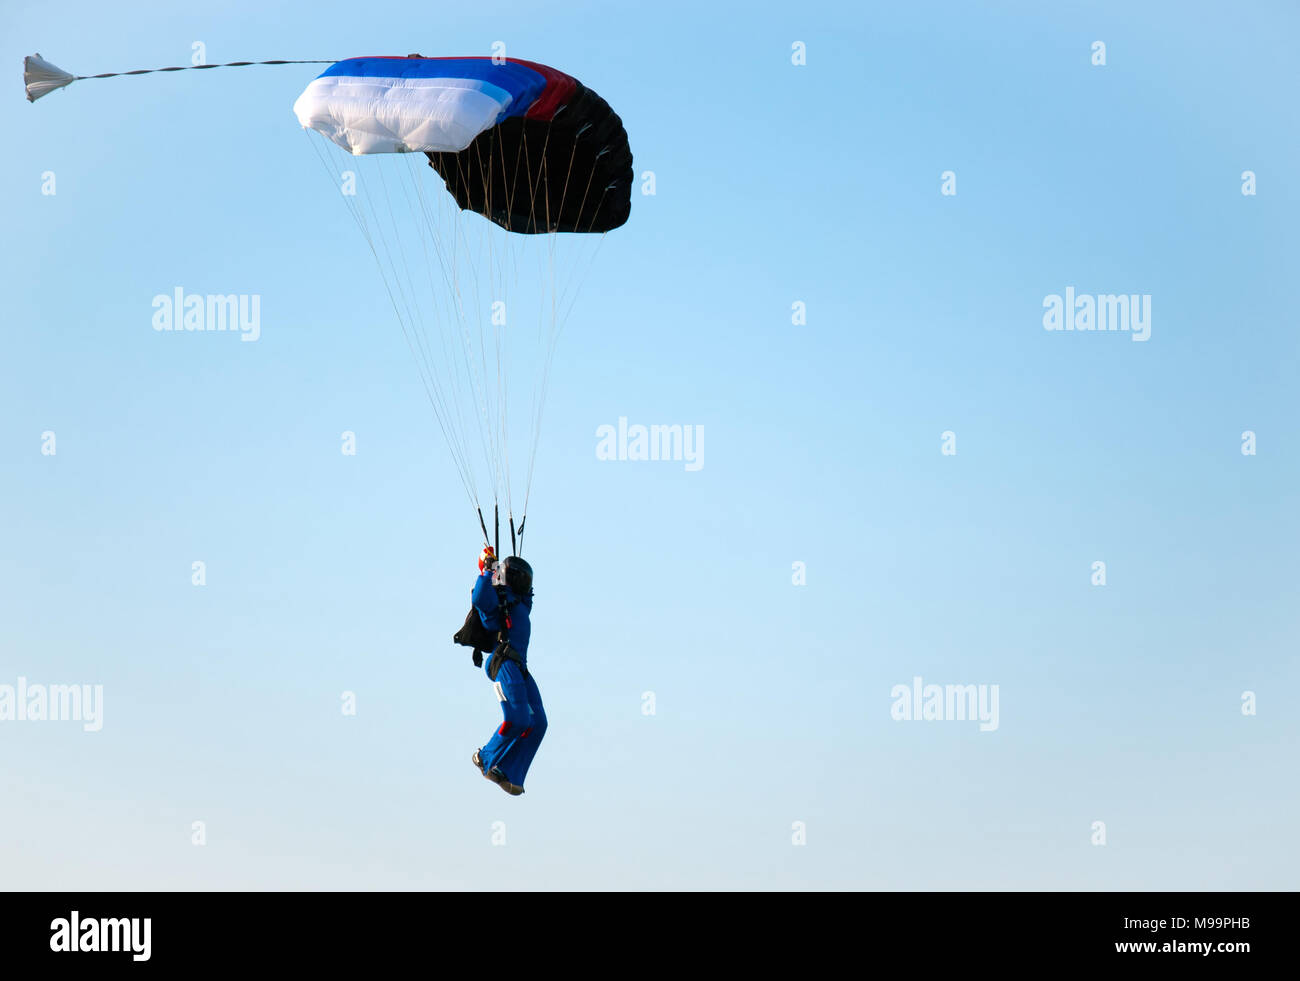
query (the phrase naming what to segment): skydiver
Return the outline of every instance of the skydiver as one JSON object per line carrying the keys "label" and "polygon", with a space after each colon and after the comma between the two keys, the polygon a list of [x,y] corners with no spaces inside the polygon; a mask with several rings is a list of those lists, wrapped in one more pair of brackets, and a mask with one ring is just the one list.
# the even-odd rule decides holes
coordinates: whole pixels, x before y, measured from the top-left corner
{"label": "skydiver", "polygon": [[[479,574],[472,591],[472,614],[477,613],[483,627],[499,635],[496,647],[484,667],[502,705],[503,721],[486,744],[474,752],[471,760],[484,776],[515,797],[524,793],[524,780],[547,728],[547,720],[538,687],[527,667],[527,651],[531,632],[530,615],[533,602],[532,569],[521,557],[511,555],[498,563],[493,547],[485,545],[479,557]],[[484,659],[475,651],[476,666]]]}

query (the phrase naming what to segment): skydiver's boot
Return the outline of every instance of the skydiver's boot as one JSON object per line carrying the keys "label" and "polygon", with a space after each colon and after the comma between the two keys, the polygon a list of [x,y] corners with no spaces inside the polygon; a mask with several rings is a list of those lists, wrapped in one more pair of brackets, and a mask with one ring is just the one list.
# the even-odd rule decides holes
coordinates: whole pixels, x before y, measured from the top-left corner
{"label": "skydiver's boot", "polygon": [[493,767],[484,774],[489,779],[497,783],[504,791],[513,796],[523,795],[524,791],[524,787],[512,784],[504,773],[499,767]]}
{"label": "skydiver's boot", "polygon": [[499,768],[493,768],[489,771],[484,771],[479,749],[475,751],[472,756],[472,762],[484,777],[494,782],[499,784],[503,776]]}

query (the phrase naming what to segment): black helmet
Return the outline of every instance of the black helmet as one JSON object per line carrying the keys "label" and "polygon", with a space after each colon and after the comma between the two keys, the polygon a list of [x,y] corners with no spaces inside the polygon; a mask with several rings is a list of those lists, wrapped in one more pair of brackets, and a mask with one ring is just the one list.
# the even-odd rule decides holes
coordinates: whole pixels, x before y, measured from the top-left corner
{"label": "black helmet", "polygon": [[520,557],[512,555],[506,558],[503,563],[505,585],[517,596],[524,598],[529,596],[532,591],[533,571],[530,565]]}

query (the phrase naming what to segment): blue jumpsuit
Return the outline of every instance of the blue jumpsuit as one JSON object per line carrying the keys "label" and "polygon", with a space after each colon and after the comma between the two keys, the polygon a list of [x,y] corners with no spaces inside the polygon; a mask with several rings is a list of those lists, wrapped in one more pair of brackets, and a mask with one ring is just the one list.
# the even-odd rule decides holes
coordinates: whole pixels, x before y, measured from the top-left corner
{"label": "blue jumpsuit", "polygon": [[[547,728],[547,721],[538,687],[531,673],[525,677],[518,664],[510,660],[503,660],[494,685],[503,710],[504,720],[480,751],[480,758],[484,772],[498,766],[511,783],[521,787]],[[511,646],[526,664],[529,639],[532,597],[520,598],[507,589],[505,598],[510,606],[508,637]],[[494,632],[501,628],[499,599],[489,571],[485,571],[477,580],[472,592],[472,603],[486,628]],[[492,662],[489,654],[484,660],[485,673]]]}

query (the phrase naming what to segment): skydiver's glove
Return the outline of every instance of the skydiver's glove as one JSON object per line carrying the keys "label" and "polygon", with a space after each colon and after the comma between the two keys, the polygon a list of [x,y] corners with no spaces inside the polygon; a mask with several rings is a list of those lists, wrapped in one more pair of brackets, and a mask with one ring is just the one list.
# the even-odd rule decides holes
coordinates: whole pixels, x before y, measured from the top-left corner
{"label": "skydiver's glove", "polygon": [[483,663],[483,655],[481,651],[477,649],[475,649],[472,654],[473,663],[475,668],[481,668]]}
{"label": "skydiver's glove", "polygon": [[480,573],[486,571],[496,569],[497,560],[494,549],[491,545],[484,545],[478,561],[478,565]]}

